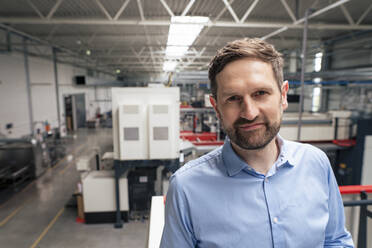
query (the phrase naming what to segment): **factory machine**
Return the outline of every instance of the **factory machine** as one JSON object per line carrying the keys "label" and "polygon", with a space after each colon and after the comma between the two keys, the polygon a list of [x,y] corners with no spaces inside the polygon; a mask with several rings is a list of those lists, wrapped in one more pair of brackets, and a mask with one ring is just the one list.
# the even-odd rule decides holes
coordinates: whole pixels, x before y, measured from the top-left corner
{"label": "factory machine", "polygon": [[33,180],[43,174],[50,164],[48,149],[45,143],[37,142],[36,140],[26,139],[0,139],[0,203],[6,200],[15,192],[19,190]]}
{"label": "factory machine", "polygon": [[[355,135],[354,125],[351,119],[352,111],[330,111],[325,113],[312,113],[306,112],[302,114],[301,129],[301,135],[299,140],[302,142],[317,142],[337,140],[348,140]],[[291,140],[297,140],[297,136],[299,120],[299,114],[295,112],[284,112],[280,133],[285,138]]]}
{"label": "factory machine", "polygon": [[[114,150],[113,154],[114,172],[100,171],[94,171],[94,173],[88,173],[82,181],[83,185],[85,214],[96,215],[102,213],[116,215],[118,225],[119,219],[126,219],[127,214],[149,210],[152,196],[156,194],[162,194],[161,186],[157,189],[162,179],[159,167],[174,170],[178,168],[180,143],[179,136],[179,101],[180,97],[179,88],[174,87],[170,88],[163,87],[135,88],[125,87],[127,88],[112,88],[112,106]],[[96,202],[87,200],[85,196],[96,190],[103,181],[111,180],[105,189],[105,195],[111,198],[105,200],[110,201],[110,208]],[[116,214],[111,208],[115,204]]]}
{"label": "factory machine", "polygon": [[42,132],[38,128],[34,136],[26,136],[22,138],[13,139],[5,137],[0,139],[0,199],[5,200],[11,196],[14,192],[19,190],[34,179],[40,176],[52,165],[56,163],[59,159],[65,155],[65,147],[60,136],[59,132],[55,129],[48,132]]}
{"label": "factory machine", "polygon": [[171,87],[173,88],[113,88],[112,93],[113,123],[114,151],[114,158],[118,160],[140,160],[163,159],[173,159],[178,158],[179,152],[179,88]]}

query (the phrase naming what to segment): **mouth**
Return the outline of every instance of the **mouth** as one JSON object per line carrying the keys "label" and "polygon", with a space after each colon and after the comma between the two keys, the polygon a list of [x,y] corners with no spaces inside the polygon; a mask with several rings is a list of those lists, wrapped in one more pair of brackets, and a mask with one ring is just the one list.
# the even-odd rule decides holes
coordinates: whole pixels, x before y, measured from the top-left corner
{"label": "mouth", "polygon": [[264,127],[264,123],[256,123],[254,124],[244,124],[239,126],[239,129],[241,129],[245,131],[253,130],[261,128],[263,125]]}

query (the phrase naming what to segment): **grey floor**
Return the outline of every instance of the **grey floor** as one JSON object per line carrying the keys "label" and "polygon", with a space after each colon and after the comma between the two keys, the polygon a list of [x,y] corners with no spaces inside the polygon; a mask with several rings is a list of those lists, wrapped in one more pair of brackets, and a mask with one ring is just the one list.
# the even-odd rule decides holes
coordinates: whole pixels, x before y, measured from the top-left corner
{"label": "grey floor", "polygon": [[74,192],[79,179],[79,174],[76,169],[75,162],[78,157],[90,151],[95,147],[99,146],[103,150],[111,149],[112,143],[112,129],[81,129],[76,134],[76,138],[71,140],[71,144],[67,149],[67,155],[62,161],[46,171],[43,175],[18,192],[11,198],[0,206],[0,247],[32,248],[86,247],[106,247],[141,248],[146,246],[147,239],[148,221],[132,221],[125,223],[123,229],[115,229],[112,224],[100,224],[88,225],[76,222],[77,209],[65,207]]}

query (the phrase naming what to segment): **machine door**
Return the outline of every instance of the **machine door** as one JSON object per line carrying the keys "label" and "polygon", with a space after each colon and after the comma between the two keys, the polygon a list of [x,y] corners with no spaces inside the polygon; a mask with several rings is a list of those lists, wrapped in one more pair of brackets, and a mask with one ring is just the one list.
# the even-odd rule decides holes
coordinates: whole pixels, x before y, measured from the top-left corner
{"label": "machine door", "polygon": [[85,127],[86,121],[86,117],[85,98],[85,94],[77,94],[75,95],[74,96],[75,100],[76,112],[76,120],[77,128]]}

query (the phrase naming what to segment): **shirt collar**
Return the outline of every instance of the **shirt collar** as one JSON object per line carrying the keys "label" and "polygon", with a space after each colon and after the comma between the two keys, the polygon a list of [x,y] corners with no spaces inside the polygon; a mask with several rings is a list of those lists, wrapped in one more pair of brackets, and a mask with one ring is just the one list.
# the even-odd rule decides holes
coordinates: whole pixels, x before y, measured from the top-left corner
{"label": "shirt collar", "polygon": [[[227,172],[229,176],[234,176],[242,170],[252,168],[248,164],[239,157],[232,148],[230,138],[226,137],[222,150],[222,158],[224,162]],[[293,167],[294,165],[291,157],[288,152],[287,140],[286,142],[278,133],[276,137],[280,149],[280,153],[277,160],[274,165],[278,168],[285,164],[287,164]]]}
{"label": "shirt collar", "polygon": [[224,162],[227,172],[229,176],[233,176],[237,174],[243,169],[247,167],[247,163],[246,163],[236,154],[231,145],[230,139],[226,136],[226,137],[222,150],[222,158]]}
{"label": "shirt collar", "polygon": [[[278,133],[276,138],[280,149],[280,153],[278,157],[278,159],[281,159],[283,163],[284,162],[288,162],[288,165],[293,166],[291,167],[295,166],[294,158],[291,154],[290,152],[290,148],[287,140],[283,139]],[[281,164],[283,164],[282,162]]]}

